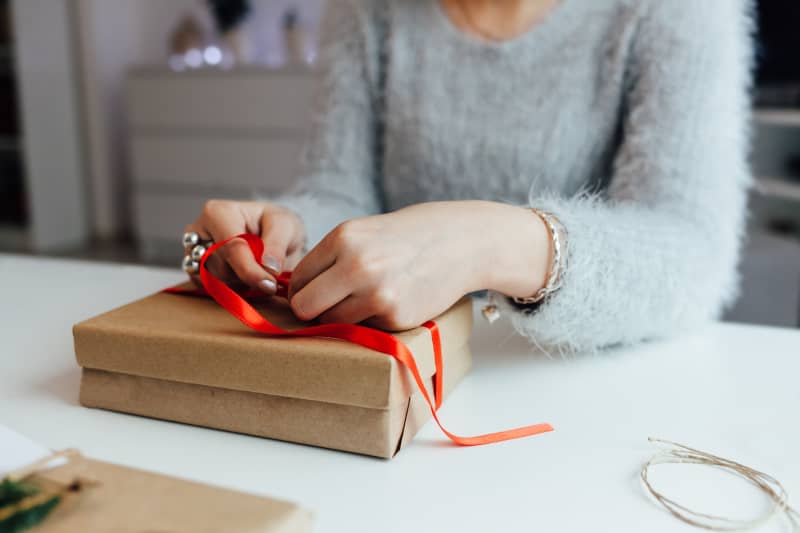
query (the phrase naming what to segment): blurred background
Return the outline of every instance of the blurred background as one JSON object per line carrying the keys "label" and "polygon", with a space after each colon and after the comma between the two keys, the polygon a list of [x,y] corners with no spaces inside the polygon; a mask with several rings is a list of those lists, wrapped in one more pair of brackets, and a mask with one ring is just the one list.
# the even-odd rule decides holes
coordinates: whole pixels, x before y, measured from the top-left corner
{"label": "blurred background", "polygon": [[[194,219],[205,200],[210,197],[245,198],[276,193],[291,185],[308,123],[318,51],[318,31],[325,0],[0,0],[0,253],[21,253],[173,266],[177,269],[183,253],[178,241],[186,223]],[[726,320],[800,328],[800,2],[796,0],[758,0],[757,81],[754,94],[752,166],[758,182],[751,195],[748,238],[742,263],[743,295]]]}

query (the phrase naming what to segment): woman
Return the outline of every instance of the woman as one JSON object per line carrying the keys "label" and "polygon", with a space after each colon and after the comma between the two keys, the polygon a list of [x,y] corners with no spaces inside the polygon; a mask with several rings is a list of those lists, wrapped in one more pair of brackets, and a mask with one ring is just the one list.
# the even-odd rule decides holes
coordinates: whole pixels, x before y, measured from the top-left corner
{"label": "woman", "polygon": [[311,141],[301,179],[293,191],[270,202],[211,201],[188,230],[218,241],[245,231],[262,235],[266,248],[262,269],[242,241],[229,243],[213,269],[269,293],[275,292],[275,272],[293,268],[290,303],[299,318],[336,322],[359,322],[390,329],[411,328],[438,314],[466,293],[488,288],[521,333],[538,342],[565,350],[582,350],[670,335],[717,316],[736,294],[736,264],[742,233],[749,176],[746,160],[750,50],[747,0],[331,0],[323,38],[322,81]]}

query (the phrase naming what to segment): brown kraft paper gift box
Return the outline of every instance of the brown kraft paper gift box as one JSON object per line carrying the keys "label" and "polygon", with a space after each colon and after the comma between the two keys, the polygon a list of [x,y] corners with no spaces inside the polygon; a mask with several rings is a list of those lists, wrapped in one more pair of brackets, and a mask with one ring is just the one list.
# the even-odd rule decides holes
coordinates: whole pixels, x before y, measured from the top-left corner
{"label": "brown kraft paper gift box", "polygon": [[221,533],[309,533],[312,529],[312,514],[295,504],[233,491],[77,456],[65,465],[38,473],[29,480],[46,490],[68,485],[77,479],[89,487],[79,493],[65,497],[34,531],[38,533],[76,533],[194,532]]}
{"label": "brown kraft paper gift box", "polygon": [[[75,325],[73,329],[77,361],[83,368],[80,397],[81,405],[387,458],[393,457],[432,416],[410,373],[394,358],[345,341],[323,338],[278,338],[261,335],[247,328],[211,299],[158,293]],[[441,337],[443,368],[443,390],[445,397],[470,369],[471,361],[468,341],[472,326],[472,304],[466,297],[436,319]],[[435,368],[431,332],[425,327],[395,334],[412,351],[431,398]],[[268,320],[285,329],[294,329],[307,325],[297,321],[285,301],[273,300],[255,306]]]}

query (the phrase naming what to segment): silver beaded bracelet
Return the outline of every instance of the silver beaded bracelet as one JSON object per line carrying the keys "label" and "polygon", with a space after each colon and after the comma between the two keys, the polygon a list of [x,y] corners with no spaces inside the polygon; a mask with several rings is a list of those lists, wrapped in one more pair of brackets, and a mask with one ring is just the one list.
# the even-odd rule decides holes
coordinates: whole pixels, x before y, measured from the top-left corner
{"label": "silver beaded bracelet", "polygon": [[547,297],[558,290],[561,286],[566,260],[566,231],[559,219],[550,213],[534,208],[530,208],[531,211],[542,219],[548,230],[551,240],[553,252],[547,279],[545,285],[532,296],[522,298],[514,296],[513,301],[518,304],[527,305],[539,303]]}

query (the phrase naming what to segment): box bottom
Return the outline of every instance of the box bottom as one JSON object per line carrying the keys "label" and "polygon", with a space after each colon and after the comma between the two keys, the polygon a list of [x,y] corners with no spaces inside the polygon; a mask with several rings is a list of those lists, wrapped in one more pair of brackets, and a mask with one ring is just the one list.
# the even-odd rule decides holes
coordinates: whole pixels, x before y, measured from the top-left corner
{"label": "box bottom", "polygon": [[[409,400],[386,409],[378,409],[269,395],[158,379],[84,368],[81,382],[80,401],[82,405],[223,430],[386,458],[392,458],[432,416],[420,392],[416,392]],[[443,386],[445,397],[449,394],[471,367],[470,347],[466,345],[448,358]]]}

